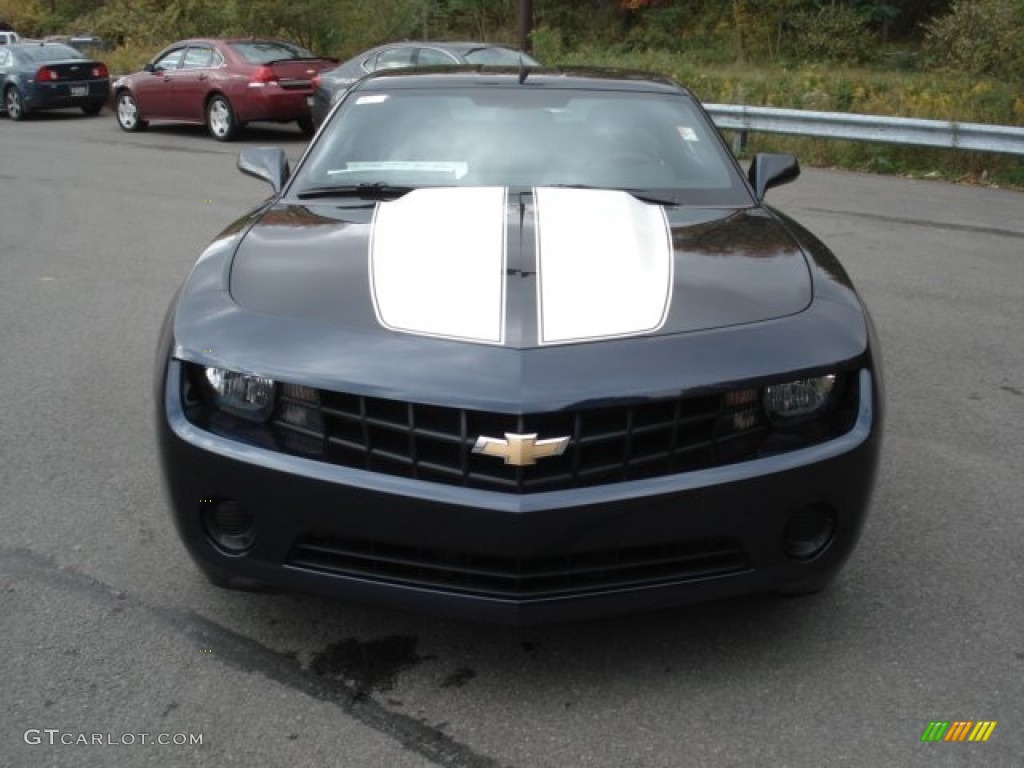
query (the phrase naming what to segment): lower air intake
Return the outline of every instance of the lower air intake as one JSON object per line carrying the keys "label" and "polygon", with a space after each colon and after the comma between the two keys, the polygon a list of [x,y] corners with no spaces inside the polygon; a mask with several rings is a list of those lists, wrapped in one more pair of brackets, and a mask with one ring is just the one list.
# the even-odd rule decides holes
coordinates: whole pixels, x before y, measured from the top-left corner
{"label": "lower air intake", "polygon": [[516,600],[535,600],[654,585],[733,573],[749,569],[748,561],[738,542],[731,540],[703,540],[558,555],[517,558],[330,538],[308,538],[295,546],[288,560],[290,566],[338,575],[457,593]]}

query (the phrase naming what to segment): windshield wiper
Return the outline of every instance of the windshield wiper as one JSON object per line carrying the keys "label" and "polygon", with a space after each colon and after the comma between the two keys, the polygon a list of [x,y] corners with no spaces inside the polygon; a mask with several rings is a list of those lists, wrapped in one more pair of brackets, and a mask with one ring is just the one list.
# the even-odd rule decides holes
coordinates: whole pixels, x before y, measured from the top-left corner
{"label": "windshield wiper", "polygon": [[313,187],[297,193],[298,199],[357,197],[378,200],[393,200],[403,196],[416,188],[411,186],[391,185],[378,182],[350,185],[337,185]]}
{"label": "windshield wiper", "polygon": [[678,200],[673,197],[662,195],[657,195],[647,190],[632,188],[622,188],[598,186],[582,184],[550,184],[542,186],[557,188],[618,191],[626,192],[638,200],[652,204],[668,206],[679,206]]}

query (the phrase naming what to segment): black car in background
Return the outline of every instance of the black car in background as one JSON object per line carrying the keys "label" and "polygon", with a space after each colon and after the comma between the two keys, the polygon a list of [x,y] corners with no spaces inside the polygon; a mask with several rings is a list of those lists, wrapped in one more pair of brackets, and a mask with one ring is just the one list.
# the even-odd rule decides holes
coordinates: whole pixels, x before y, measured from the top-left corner
{"label": "black car in background", "polygon": [[383,69],[461,65],[467,64],[489,66],[540,66],[536,59],[514,48],[499,44],[476,42],[456,42],[409,41],[382,45],[368,50],[352,58],[333,69],[320,73],[313,81],[314,92],[309,100],[314,124],[319,125],[333,105],[349,85],[365,75]]}
{"label": "black car in background", "polygon": [[800,170],[792,155],[757,155],[745,175],[694,95],[668,80],[623,72],[457,68],[376,72],[348,89],[293,172],[280,149],[248,148],[239,156],[240,169],[270,182],[274,195],[228,227],[202,254],[171,304],[160,338],[155,384],[157,432],[174,521],[188,551],[213,582],[231,587],[263,584],[502,622],[562,621],[761,591],[809,592],[827,585],[851,553],[866,517],[882,440],[882,378],[872,323],[843,266],[813,234],[764,203],[765,190],[796,178]]}
{"label": "black car in background", "polygon": [[20,42],[0,47],[0,84],[5,114],[13,120],[21,120],[34,111],[78,107],[87,115],[96,115],[101,111],[110,94],[110,80],[106,65],[65,44],[46,42]]}

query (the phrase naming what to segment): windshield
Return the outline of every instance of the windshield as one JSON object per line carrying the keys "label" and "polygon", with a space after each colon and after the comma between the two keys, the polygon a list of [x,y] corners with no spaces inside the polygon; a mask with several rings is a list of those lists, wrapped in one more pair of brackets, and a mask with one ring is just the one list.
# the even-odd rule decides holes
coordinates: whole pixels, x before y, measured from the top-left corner
{"label": "windshield", "polygon": [[249,41],[232,43],[229,46],[248,62],[255,64],[265,64],[277,61],[291,59],[307,59],[316,58],[314,54],[307,50],[295,45],[279,41]]}
{"label": "windshield", "polygon": [[62,44],[46,44],[37,46],[24,47],[20,48],[20,56],[24,59],[31,62],[50,62],[68,60],[81,60],[86,58],[82,53],[75,49]]}
{"label": "windshield", "polygon": [[732,160],[711,125],[690,98],[683,95],[625,91],[555,89],[518,85],[514,87],[485,85],[456,88],[420,87],[352,92],[324,128],[289,192],[301,194],[342,186],[383,185],[390,187],[453,186],[582,186],[656,193],[670,201],[698,205],[747,205],[751,200]]}

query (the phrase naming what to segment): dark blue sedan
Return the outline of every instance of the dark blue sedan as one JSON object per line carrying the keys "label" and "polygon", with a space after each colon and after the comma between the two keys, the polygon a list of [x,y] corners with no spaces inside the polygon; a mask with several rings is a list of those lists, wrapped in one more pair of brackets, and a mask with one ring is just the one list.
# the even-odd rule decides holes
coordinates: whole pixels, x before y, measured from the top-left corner
{"label": "dark blue sedan", "polygon": [[13,120],[22,120],[33,111],[66,108],[81,108],[86,115],[97,115],[106,102],[110,92],[110,81],[107,67],[101,62],[91,59],[72,47],[58,43],[34,42],[0,46],[0,79],[5,114]]}

